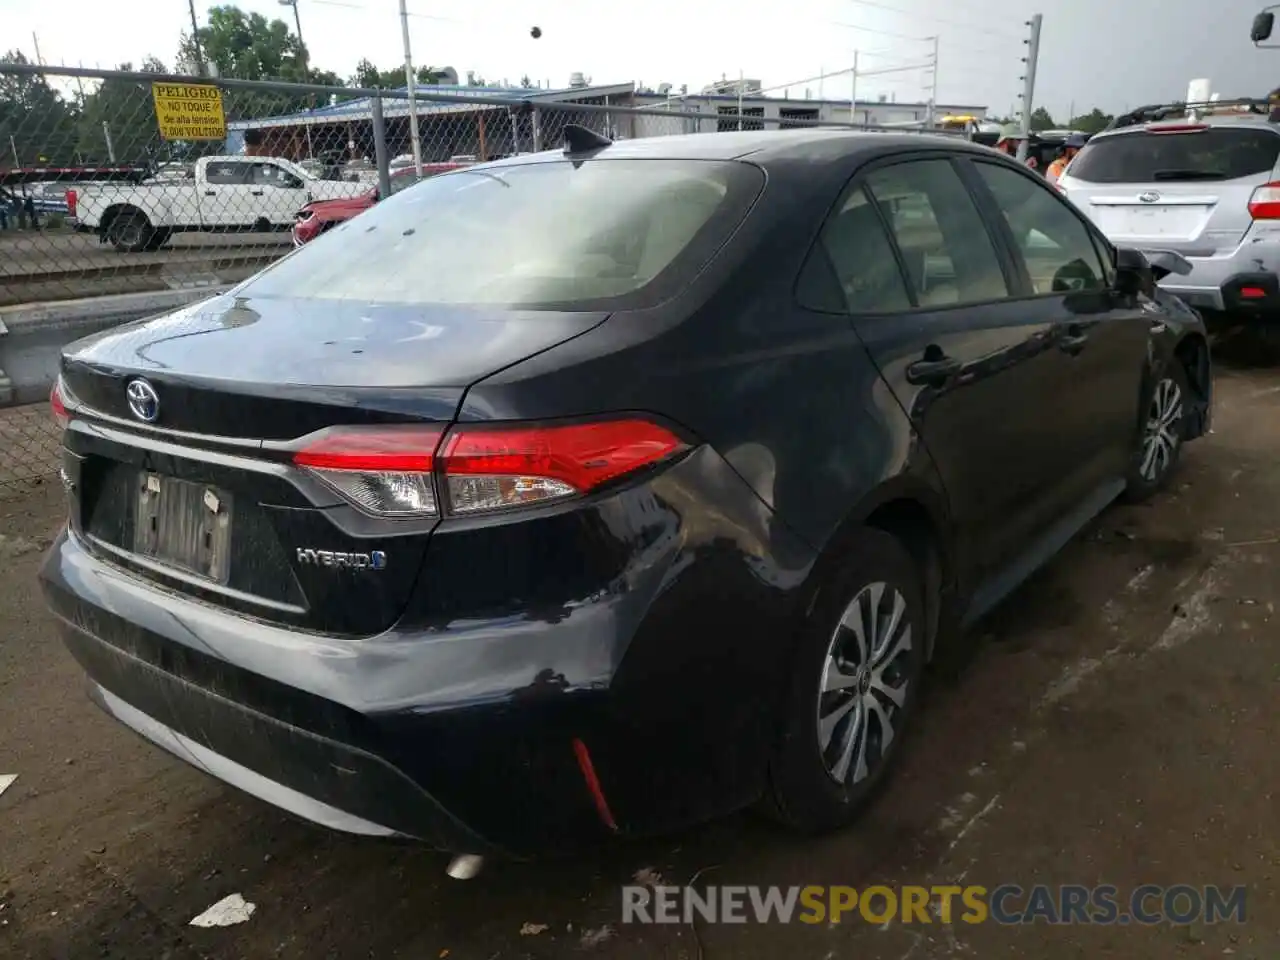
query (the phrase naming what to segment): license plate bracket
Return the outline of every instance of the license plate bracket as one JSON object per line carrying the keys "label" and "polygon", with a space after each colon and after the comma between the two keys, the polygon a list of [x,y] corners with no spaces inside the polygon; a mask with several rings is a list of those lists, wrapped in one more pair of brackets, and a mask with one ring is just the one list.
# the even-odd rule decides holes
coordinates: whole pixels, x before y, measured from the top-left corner
{"label": "license plate bracket", "polygon": [[232,495],[213,486],[142,471],[139,476],[135,518],[133,551],[138,555],[221,584],[227,584],[230,572],[230,545],[234,509]]}

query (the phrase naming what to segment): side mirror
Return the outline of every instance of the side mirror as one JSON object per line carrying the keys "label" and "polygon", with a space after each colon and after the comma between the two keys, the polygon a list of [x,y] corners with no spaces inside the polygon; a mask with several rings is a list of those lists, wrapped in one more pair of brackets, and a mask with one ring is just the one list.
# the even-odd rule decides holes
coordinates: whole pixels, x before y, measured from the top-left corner
{"label": "side mirror", "polygon": [[1114,267],[1116,272],[1114,288],[1117,293],[1126,296],[1135,296],[1140,293],[1150,295],[1154,294],[1155,280],[1151,265],[1143,253],[1135,249],[1121,247],[1116,250]]}
{"label": "side mirror", "polygon": [[1275,14],[1269,11],[1265,11],[1256,15],[1252,22],[1251,39],[1255,44],[1265,41],[1271,38],[1274,28]]}

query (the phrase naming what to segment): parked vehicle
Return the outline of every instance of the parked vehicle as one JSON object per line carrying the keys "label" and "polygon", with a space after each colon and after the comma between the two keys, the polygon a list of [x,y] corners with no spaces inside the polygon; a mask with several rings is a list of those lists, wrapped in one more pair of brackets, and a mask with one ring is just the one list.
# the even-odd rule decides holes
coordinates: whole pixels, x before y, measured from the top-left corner
{"label": "parked vehicle", "polygon": [[198,159],[191,180],[171,182],[156,181],[134,185],[87,186],[67,192],[69,212],[79,230],[97,232],[101,239],[124,253],[160,248],[177,232],[235,232],[291,229],[298,209],[313,200],[358,196],[367,190],[366,185],[317,179],[300,166],[285,159],[253,156],[223,156]]}
{"label": "parked vehicle", "polygon": [[918,705],[922,667],[957,631],[993,607],[1116,496],[1147,497],[1170,478],[1183,444],[1208,429],[1211,363],[1200,317],[1153,282],[1181,260],[1117,249],[1041,178],[1011,160],[957,138],[809,129],[611,141],[571,125],[565,150],[478,165],[405,189],[217,298],[67,346],[51,403],[62,424],[70,518],[42,565],[41,584],[99,705],[121,722],[215,776],[306,818],[354,834],[407,836],[455,853],[522,855],[673,828],[758,802],[797,830],[827,830],[851,821],[887,773]]}
{"label": "parked vehicle", "polygon": [[1260,323],[1264,330],[1274,331],[1280,320],[1280,231],[1280,129],[1264,115],[1232,113],[1194,117],[1171,117],[1150,123],[1135,117],[1133,124],[1098,133],[1078,154],[1059,181],[1059,187],[1113,242],[1145,250],[1176,250],[1194,267],[1187,276],[1167,277],[1163,286],[1198,309],[1230,310]]}
{"label": "parked vehicle", "polygon": [[[370,208],[378,201],[378,187],[375,186],[358,196],[334,200],[317,201],[309,203],[297,212],[293,232],[294,245],[299,246]],[[394,170],[390,177],[392,195],[419,181],[414,168]],[[423,178],[429,177],[461,168],[470,164],[462,163],[434,163],[423,165]]]}

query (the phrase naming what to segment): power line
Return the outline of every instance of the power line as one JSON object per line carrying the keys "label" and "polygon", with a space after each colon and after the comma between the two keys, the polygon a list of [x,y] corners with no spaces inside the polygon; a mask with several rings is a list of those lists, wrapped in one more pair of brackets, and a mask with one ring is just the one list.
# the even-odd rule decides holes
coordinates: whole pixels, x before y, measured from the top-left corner
{"label": "power line", "polygon": [[839,21],[829,21],[834,25],[845,28],[857,30],[864,33],[917,42],[929,42],[933,41],[933,36],[915,36],[892,32]]}
{"label": "power line", "polygon": [[992,35],[1021,40],[1023,38],[987,28],[975,26],[961,21],[957,21],[905,9],[878,2],[878,0],[848,0],[848,2],[858,5],[883,10],[900,15],[915,18],[924,17],[929,20],[955,27]]}

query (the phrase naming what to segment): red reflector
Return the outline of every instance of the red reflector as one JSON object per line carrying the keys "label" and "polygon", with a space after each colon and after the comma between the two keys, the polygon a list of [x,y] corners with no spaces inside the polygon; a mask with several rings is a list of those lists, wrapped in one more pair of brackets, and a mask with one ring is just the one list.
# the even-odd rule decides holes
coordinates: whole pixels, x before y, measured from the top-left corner
{"label": "red reflector", "polygon": [[70,415],[61,392],[61,379],[55,381],[51,390],[49,399],[52,412],[54,418],[58,423],[64,427],[69,423]]}
{"label": "red reflector", "polygon": [[431,472],[434,464],[434,453],[443,432],[443,426],[401,426],[336,428],[325,433],[296,453],[293,458],[296,464],[320,469],[372,472]]}
{"label": "red reflector", "polygon": [[1253,299],[1265,298],[1267,294],[1265,290],[1259,287],[1247,286],[1241,288],[1240,295],[1242,298]]}
{"label": "red reflector", "polygon": [[618,828],[596,773],[588,750],[584,742],[580,739],[574,738],[573,743],[574,752],[589,792],[596,806],[598,815],[604,824],[611,830],[616,832]]}
{"label": "red reflector", "polygon": [[658,461],[684,448],[682,441],[666,429],[645,420],[633,419],[549,427],[455,428],[446,439],[441,451],[445,475],[537,477],[562,481],[581,493],[615,478]]}
{"label": "red reflector", "polygon": [[77,211],[78,194],[75,189],[69,189],[65,191],[65,197],[68,208],[68,215],[74,217]]}

